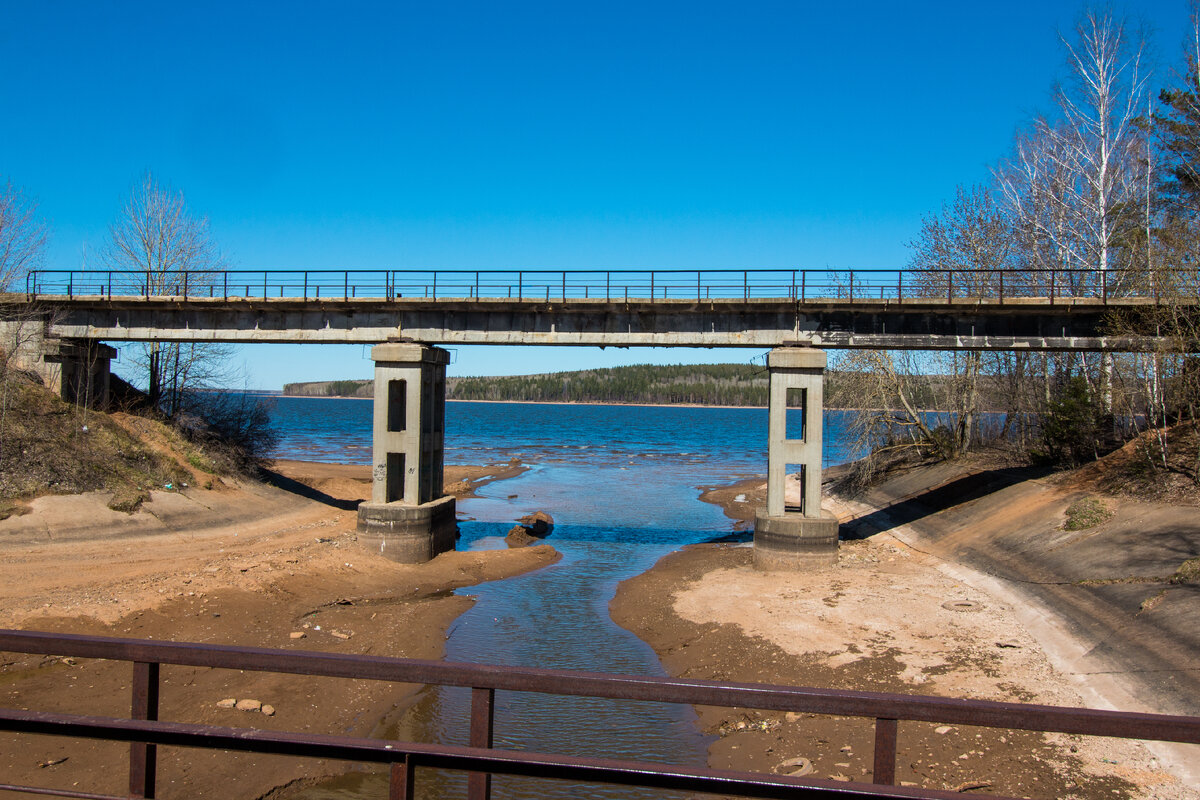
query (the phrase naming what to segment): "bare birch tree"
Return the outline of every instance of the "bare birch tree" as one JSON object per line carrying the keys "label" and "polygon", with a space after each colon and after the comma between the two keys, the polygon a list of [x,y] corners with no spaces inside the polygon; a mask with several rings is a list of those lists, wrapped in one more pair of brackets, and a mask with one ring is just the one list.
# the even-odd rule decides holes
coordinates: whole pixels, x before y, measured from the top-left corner
{"label": "bare birch tree", "polygon": [[21,288],[16,284],[31,270],[40,265],[47,238],[45,226],[36,215],[37,204],[6,180],[0,187],[0,291],[13,291]]}
{"label": "bare birch tree", "polygon": [[[192,216],[188,210],[183,192],[160,185],[148,171],[133,189],[118,220],[110,228],[111,239],[104,253],[104,260],[110,269],[144,273],[144,290],[151,295],[179,295],[212,282],[214,274],[226,267],[226,261],[211,237],[206,219]],[[222,365],[228,356],[228,348],[218,345],[151,342],[145,345],[138,361],[145,374],[149,404],[172,418],[183,410],[188,392],[208,386],[222,374]]]}

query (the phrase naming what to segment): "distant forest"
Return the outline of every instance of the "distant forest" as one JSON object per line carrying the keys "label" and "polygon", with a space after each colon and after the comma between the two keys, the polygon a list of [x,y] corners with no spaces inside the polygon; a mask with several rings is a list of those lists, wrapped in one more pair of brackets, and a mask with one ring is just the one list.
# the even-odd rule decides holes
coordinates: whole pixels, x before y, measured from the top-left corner
{"label": "distant forest", "polygon": [[[455,400],[632,404],[686,404],[766,407],[768,399],[768,375],[764,366],[749,364],[717,364],[713,365],[643,365],[517,376],[447,378],[447,399]],[[291,396],[328,397],[373,397],[372,380],[339,380],[285,384],[283,394]],[[825,376],[825,406],[829,408],[854,408],[864,405],[857,375],[831,370]],[[925,391],[914,392],[914,402],[920,407],[935,408],[938,384],[951,380],[943,376],[927,376],[932,386]],[[985,380],[983,403],[984,408],[1002,409],[1002,399],[989,391]]]}

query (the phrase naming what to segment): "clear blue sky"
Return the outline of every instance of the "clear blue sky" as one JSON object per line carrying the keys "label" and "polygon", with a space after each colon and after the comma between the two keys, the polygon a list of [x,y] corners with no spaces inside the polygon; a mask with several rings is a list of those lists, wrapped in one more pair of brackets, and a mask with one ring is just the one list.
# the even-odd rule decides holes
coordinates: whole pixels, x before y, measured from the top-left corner
{"label": "clear blue sky", "polygon": [[[897,267],[909,259],[905,244],[961,183],[981,182],[1032,113],[1047,110],[1066,61],[1057,33],[1070,31],[1084,6],[1076,2],[898,2],[309,3],[24,2],[0,0],[0,175],[35,195],[53,232],[46,267],[92,265],[133,183],[144,170],[183,192],[235,266],[243,268],[592,268]],[[460,348],[451,374],[517,373],[645,361],[747,361],[752,351],[549,349]],[[253,388],[276,388],[286,381],[369,376],[370,363],[361,347],[259,345],[239,349]],[[1122,12],[1152,29],[1158,87],[1178,58],[1188,17],[1185,0],[1126,4]]]}

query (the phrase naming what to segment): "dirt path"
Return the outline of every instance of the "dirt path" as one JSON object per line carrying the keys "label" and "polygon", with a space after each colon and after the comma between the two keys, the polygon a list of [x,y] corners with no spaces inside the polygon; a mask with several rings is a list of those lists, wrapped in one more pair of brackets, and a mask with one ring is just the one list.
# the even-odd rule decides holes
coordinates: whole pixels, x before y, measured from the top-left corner
{"label": "dirt path", "polygon": [[[235,487],[225,494],[232,506],[259,504],[259,519],[206,527],[177,518],[178,530],[169,530],[154,514],[157,497],[144,510],[146,530],[119,529],[93,539],[30,541],[0,534],[0,627],[422,658],[440,658],[448,625],[472,603],[449,590],[534,569],[554,561],[558,555],[548,546],[481,553],[446,553],[425,565],[399,565],[356,548],[354,512],[268,487]],[[368,682],[163,667],[161,718],[195,723],[365,735],[381,730],[411,703],[417,687]],[[121,716],[128,716],[130,668],[127,664],[0,654],[0,704],[21,708]],[[160,797],[260,797],[276,787],[346,771],[343,763],[168,750],[160,754]],[[123,787],[128,746],[41,737],[14,738],[0,735],[0,772],[7,781],[76,790],[119,793]],[[349,481],[335,500],[350,502],[360,483],[335,470],[307,467],[313,474],[297,474],[290,479],[315,479],[325,493],[338,491],[335,481]],[[63,504],[57,497],[36,519],[103,506],[104,497]],[[272,716],[217,707],[226,698],[258,700],[275,708]],[[479,481],[487,474],[476,469],[453,479]],[[233,513],[215,502],[216,513]]]}

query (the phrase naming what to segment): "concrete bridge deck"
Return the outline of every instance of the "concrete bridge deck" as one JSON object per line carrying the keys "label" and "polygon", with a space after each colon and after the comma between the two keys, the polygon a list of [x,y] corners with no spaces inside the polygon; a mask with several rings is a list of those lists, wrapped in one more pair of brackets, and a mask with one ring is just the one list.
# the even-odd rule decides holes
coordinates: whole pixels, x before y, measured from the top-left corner
{"label": "concrete bridge deck", "polygon": [[[455,297],[423,298],[358,298],[123,296],[39,295],[31,305],[47,314],[50,334],[61,338],[124,341],[376,343],[399,338],[433,344],[753,347],[763,349],[804,341],[823,348],[934,349],[1068,351],[1146,351],[1156,349],[1151,338],[1107,334],[1114,313],[1154,306],[1148,298],[893,298],[875,299],[825,298],[595,299],[591,298],[511,299]],[[25,295],[0,296],[0,306],[27,306]]]}
{"label": "concrete bridge deck", "polygon": [[0,307],[32,304],[49,314],[49,335],[73,339],[129,341],[374,343],[398,339],[437,344],[753,347],[763,349],[799,342],[830,348],[1086,351],[1146,351],[1156,349],[1153,338],[1113,335],[1115,316],[1157,306],[1137,276],[1113,271],[998,272],[877,270],[648,270],[588,271],[240,270],[166,275],[108,271],[40,271],[30,274],[23,294],[0,296]]}

